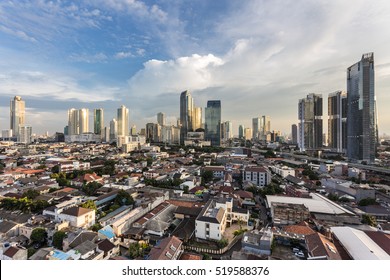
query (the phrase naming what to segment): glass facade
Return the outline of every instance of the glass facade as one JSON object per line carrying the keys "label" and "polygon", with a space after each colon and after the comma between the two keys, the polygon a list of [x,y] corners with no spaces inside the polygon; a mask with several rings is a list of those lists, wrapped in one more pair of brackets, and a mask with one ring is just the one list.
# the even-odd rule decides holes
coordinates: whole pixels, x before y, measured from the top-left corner
{"label": "glass facade", "polygon": [[347,115],[346,117],[347,104],[346,100],[347,96],[345,92],[337,91],[328,95],[328,101],[328,147],[333,150],[339,152],[344,152],[346,148],[346,127]]}
{"label": "glass facade", "polygon": [[299,129],[299,144],[300,150],[315,149],[322,148],[323,144],[323,125],[322,114],[323,102],[322,95],[318,94],[311,93],[304,99],[299,100],[298,107]]}
{"label": "glass facade", "polygon": [[187,136],[187,132],[189,132],[193,131],[193,112],[194,108],[193,99],[189,91],[187,90],[183,92],[182,92],[180,96],[180,126],[181,124],[180,133],[180,144],[183,145],[184,141]]}
{"label": "glass facade", "polygon": [[100,135],[102,134],[102,132],[104,125],[103,109],[99,108],[101,109],[94,109],[94,133]]}
{"label": "glass facade", "polygon": [[210,100],[207,102],[207,106],[205,109],[205,140],[207,141],[211,141],[211,145],[214,146],[220,146],[221,138],[221,101],[219,100]]}
{"label": "glass facade", "polygon": [[350,161],[365,161],[372,164],[375,160],[375,153],[378,133],[377,132],[376,107],[375,100],[374,77],[374,57],[373,53],[368,53],[363,55],[361,60],[348,68],[347,71],[347,155]]}

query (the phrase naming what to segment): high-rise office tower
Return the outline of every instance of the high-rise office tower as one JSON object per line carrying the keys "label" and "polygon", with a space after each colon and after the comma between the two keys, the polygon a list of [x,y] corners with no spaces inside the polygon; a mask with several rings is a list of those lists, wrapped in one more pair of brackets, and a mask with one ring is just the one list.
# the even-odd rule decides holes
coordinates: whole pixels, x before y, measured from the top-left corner
{"label": "high-rise office tower", "polygon": [[243,125],[239,125],[238,131],[238,135],[239,139],[245,138],[244,137],[244,133],[245,127]]}
{"label": "high-rise office tower", "polygon": [[271,133],[271,123],[270,116],[262,116],[260,122],[260,137],[258,137],[262,140],[267,140],[267,135]]}
{"label": "high-rise office tower", "polygon": [[116,141],[118,136],[118,123],[116,119],[115,118],[110,121],[110,126],[109,133],[110,131],[110,136],[109,138],[110,142]]}
{"label": "high-rise office tower", "polygon": [[294,145],[298,144],[298,135],[297,126],[296,124],[292,124],[291,129],[291,138],[292,144],[296,144]]}
{"label": "high-rise office tower", "polygon": [[165,113],[161,112],[160,111],[157,115],[157,123],[161,126],[165,126],[166,122],[166,120]]}
{"label": "high-rise office tower", "polygon": [[99,135],[103,135],[104,123],[104,112],[102,108],[98,108],[100,109],[94,109],[94,133]]}
{"label": "high-rise office tower", "polygon": [[32,127],[29,125],[20,125],[19,127],[19,131],[18,142],[22,143],[29,144],[32,142]]}
{"label": "high-rise office tower", "polygon": [[378,138],[375,97],[374,54],[372,53],[362,54],[361,60],[351,66],[347,70],[347,156],[349,160],[360,161],[365,161],[372,164],[375,160],[376,145]]}
{"label": "high-rise office tower", "polygon": [[303,151],[309,149],[318,149],[322,147],[323,139],[322,103],[322,95],[318,94],[311,93],[305,98],[299,100],[298,107],[299,129],[299,148]]}
{"label": "high-rise office tower", "polygon": [[193,130],[195,131],[197,129],[202,128],[202,108],[200,107],[195,107],[193,113]]}
{"label": "high-rise office tower", "polygon": [[77,109],[72,108],[68,110],[68,131],[67,135],[75,135],[79,134],[79,114]]}
{"label": "high-rise office tower", "polygon": [[220,137],[223,138],[225,140],[227,140],[233,138],[232,123],[231,121],[225,121],[223,124],[222,134],[224,134]]}
{"label": "high-rise office tower", "polygon": [[220,146],[221,138],[221,101],[219,100],[210,100],[207,102],[207,106],[205,109],[205,140],[210,141],[212,146]]}
{"label": "high-rise office tower", "polygon": [[127,108],[123,105],[121,105],[121,106],[117,111],[117,135],[118,137],[125,136],[129,136],[129,109]]}
{"label": "high-rise office tower", "polygon": [[252,119],[252,139],[258,139],[259,137],[260,127],[261,119],[258,117]]}
{"label": "high-rise office tower", "polygon": [[18,137],[19,135],[19,126],[24,125],[25,121],[25,103],[20,96],[15,96],[13,100],[10,101],[10,128],[12,131],[12,136],[14,137]]}
{"label": "high-rise office tower", "polygon": [[182,92],[180,96],[180,122],[181,126],[180,133],[180,142],[183,146],[184,142],[184,141],[187,136],[187,132],[192,131],[193,131],[193,114],[194,108],[193,99],[190,92],[187,90],[183,92]]}
{"label": "high-rise office tower", "polygon": [[244,136],[245,140],[250,140],[252,136],[252,129],[250,128],[245,128],[244,132]]}
{"label": "high-rise office tower", "polygon": [[346,148],[347,130],[346,132],[347,116],[347,96],[346,92],[340,91],[335,91],[337,92],[330,93],[328,97],[328,147],[333,150],[339,152],[344,152]]}
{"label": "high-rise office tower", "polygon": [[131,128],[130,134],[133,136],[136,136],[137,134],[136,124],[135,126],[134,124]]}
{"label": "high-rise office tower", "polygon": [[79,134],[86,133],[90,132],[89,131],[89,109],[84,108],[79,110]]}

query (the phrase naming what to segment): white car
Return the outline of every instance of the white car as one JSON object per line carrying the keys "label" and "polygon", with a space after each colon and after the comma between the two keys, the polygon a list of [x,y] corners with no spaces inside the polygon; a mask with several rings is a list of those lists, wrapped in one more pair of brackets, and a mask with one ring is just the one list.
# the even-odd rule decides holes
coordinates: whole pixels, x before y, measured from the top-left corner
{"label": "white car", "polygon": [[300,258],[304,258],[305,256],[303,252],[301,250],[300,252],[296,252],[295,255],[296,256]]}

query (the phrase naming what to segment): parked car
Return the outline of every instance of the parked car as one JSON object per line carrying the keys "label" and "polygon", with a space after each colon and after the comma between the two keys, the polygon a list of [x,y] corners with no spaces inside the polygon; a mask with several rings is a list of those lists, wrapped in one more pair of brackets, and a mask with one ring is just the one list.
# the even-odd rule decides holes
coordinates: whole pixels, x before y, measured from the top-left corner
{"label": "parked car", "polygon": [[296,252],[295,255],[296,256],[300,258],[304,258],[305,257],[304,253],[300,251],[301,252]]}

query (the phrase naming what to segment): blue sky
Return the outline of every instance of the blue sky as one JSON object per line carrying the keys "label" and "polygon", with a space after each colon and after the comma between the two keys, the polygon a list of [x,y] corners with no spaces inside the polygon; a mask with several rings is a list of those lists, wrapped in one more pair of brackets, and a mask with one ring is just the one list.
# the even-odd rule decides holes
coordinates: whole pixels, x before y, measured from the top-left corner
{"label": "blue sky", "polygon": [[117,108],[123,104],[130,109],[130,123],[140,129],[147,122],[156,122],[156,112],[165,112],[169,122],[174,123],[179,114],[179,93],[187,88],[192,92],[196,106],[205,107],[208,99],[220,99],[222,103],[222,118],[233,122],[235,132],[241,123],[249,127],[254,116],[271,115],[271,128],[289,133],[291,124],[297,122],[297,101],[312,92],[321,93],[325,97],[332,92],[346,89],[346,68],[358,61],[363,53],[374,52],[376,68],[376,91],[380,133],[390,133],[389,97],[390,83],[390,2],[386,1],[317,1],[268,1],[205,1],[178,1],[90,0],[80,1],[10,0],[0,2],[0,130],[9,128],[9,99],[18,94],[27,102],[26,123],[31,124],[35,133],[62,131],[67,122],[67,109],[72,108],[104,108],[106,125],[115,116]]}

